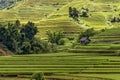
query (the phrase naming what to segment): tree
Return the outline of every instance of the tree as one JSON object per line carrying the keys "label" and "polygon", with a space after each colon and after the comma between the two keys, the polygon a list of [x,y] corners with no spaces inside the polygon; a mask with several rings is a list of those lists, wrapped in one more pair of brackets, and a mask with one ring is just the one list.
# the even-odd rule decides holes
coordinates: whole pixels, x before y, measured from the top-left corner
{"label": "tree", "polygon": [[[37,27],[35,27],[34,23],[30,22],[29,22],[26,24],[22,26],[18,23],[20,22],[18,21],[17,20],[15,24],[8,23],[8,25],[4,27],[4,26],[1,25],[0,28],[0,42],[8,48],[6,49],[8,49],[14,53],[19,54],[26,54],[35,53],[46,52],[50,51],[51,47],[50,49],[51,44],[50,46],[49,43],[44,41],[38,40],[38,39],[34,37],[37,33],[38,32]],[[55,40],[54,39],[55,43],[59,44],[58,43],[59,39],[61,39],[61,33],[57,33],[57,35],[55,32],[54,36]],[[21,27],[18,29],[19,28],[15,26],[19,24]],[[53,37],[53,34],[52,35]]]}
{"label": "tree", "polygon": [[[31,35],[29,39],[28,35],[29,36],[26,31],[26,33],[23,33],[25,32],[20,33],[18,27],[17,29],[16,24],[18,25],[19,21],[18,22],[17,20],[15,24],[7,23],[9,24],[5,27],[0,27],[0,42],[6,46],[7,46],[7,48],[11,51],[15,53],[20,53],[18,54],[23,53],[30,53],[31,49],[31,43],[32,39],[31,41]],[[32,30],[28,33],[32,33],[30,35],[32,34],[32,38],[34,38],[34,35],[37,33],[34,31],[38,30],[32,26],[30,26],[26,27],[24,28],[24,27],[20,29],[20,31],[24,31],[22,30],[25,29],[25,31],[30,30]],[[30,24],[29,22],[27,25]]]}
{"label": "tree", "polygon": [[[12,24],[8,23],[8,25],[5,31],[5,29],[3,30],[4,32],[4,37],[2,41],[2,42],[6,47],[7,45],[7,48],[13,52],[16,52],[16,49],[15,48],[17,48],[19,37],[19,33],[17,29],[14,25],[15,24]],[[17,47],[15,47],[15,46],[16,46]]]}
{"label": "tree", "polygon": [[79,13],[77,9],[75,8],[73,8],[73,17],[74,19],[78,18]]}
{"label": "tree", "polygon": [[47,41],[42,41],[37,39],[33,39],[35,40],[32,40],[31,45],[31,50],[35,52],[33,53],[38,53],[43,52],[41,53],[45,52],[49,52],[50,47],[49,49],[50,46]]}
{"label": "tree", "polygon": [[55,32],[47,31],[48,39],[48,41],[52,43],[57,43],[55,44],[59,45],[59,41],[63,38],[63,33],[61,32]]}
{"label": "tree", "polygon": [[26,54],[32,53],[31,52],[31,45],[29,41],[24,41],[21,47],[21,49],[23,52],[21,53]]}
{"label": "tree", "polygon": [[72,7],[69,7],[69,17],[73,17],[73,11]]}
{"label": "tree", "polygon": [[3,42],[4,38],[5,38],[6,28],[4,27],[0,27],[0,42]]}
{"label": "tree", "polygon": [[38,80],[45,80],[44,75],[42,72],[40,73],[34,73],[32,76],[31,80],[33,79]]}
{"label": "tree", "polygon": [[84,17],[88,17],[88,15],[89,9],[87,8],[81,8],[81,15],[79,16]]}
{"label": "tree", "polygon": [[69,7],[69,17],[73,18],[75,21],[78,21],[79,13],[77,9],[75,8]]}
{"label": "tree", "polygon": [[36,34],[38,32],[37,27],[35,27],[34,23],[30,22],[29,22],[25,25],[24,25],[20,31],[20,33],[24,33],[26,38],[29,38],[27,39],[32,40]]}
{"label": "tree", "polygon": [[111,20],[112,23],[116,22],[120,22],[120,15],[115,15],[117,16],[114,16]]}

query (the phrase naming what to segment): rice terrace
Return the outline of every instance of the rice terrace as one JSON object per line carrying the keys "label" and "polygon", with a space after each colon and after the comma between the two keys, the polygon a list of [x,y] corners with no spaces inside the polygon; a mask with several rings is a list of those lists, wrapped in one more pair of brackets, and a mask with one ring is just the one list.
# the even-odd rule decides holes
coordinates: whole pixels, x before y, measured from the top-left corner
{"label": "rice terrace", "polygon": [[0,80],[120,80],[120,0],[0,0]]}

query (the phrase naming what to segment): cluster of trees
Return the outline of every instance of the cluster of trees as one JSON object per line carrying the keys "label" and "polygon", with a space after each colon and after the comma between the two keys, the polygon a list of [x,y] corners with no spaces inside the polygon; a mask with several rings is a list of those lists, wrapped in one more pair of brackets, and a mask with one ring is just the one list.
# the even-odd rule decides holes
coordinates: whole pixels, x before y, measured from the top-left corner
{"label": "cluster of trees", "polygon": [[113,17],[111,20],[112,23],[116,22],[120,22],[120,17],[119,16],[117,17]]}
{"label": "cluster of trees", "polygon": [[82,7],[80,11],[82,11],[80,13],[80,17],[90,17],[88,15],[89,9],[87,8]]}
{"label": "cluster of trees", "polygon": [[63,32],[57,32],[47,31],[48,40],[50,43],[60,45],[64,45],[65,41],[63,40],[64,34],[63,36]]}
{"label": "cluster of trees", "polygon": [[89,9],[87,8],[83,8],[83,6],[80,10],[80,11],[75,8],[69,7],[69,17],[73,18],[74,20],[78,21],[78,18],[81,17],[88,17],[88,15]]}
{"label": "cluster of trees", "polygon": [[73,18],[74,20],[78,20],[79,15],[79,11],[75,8],[69,7],[69,17]]}
{"label": "cluster of trees", "polygon": [[7,26],[2,26],[1,24],[0,29],[0,43],[4,44],[8,49],[15,53],[19,54],[23,54],[36,53],[44,52],[49,51],[48,48],[49,50],[48,46],[49,48],[49,44],[46,42],[36,39],[35,36],[36,35],[38,31],[37,27],[35,27],[34,23],[30,22],[28,22],[28,23],[24,25],[20,25],[20,21],[18,20],[17,19],[16,23],[12,24],[10,23],[9,22]]}

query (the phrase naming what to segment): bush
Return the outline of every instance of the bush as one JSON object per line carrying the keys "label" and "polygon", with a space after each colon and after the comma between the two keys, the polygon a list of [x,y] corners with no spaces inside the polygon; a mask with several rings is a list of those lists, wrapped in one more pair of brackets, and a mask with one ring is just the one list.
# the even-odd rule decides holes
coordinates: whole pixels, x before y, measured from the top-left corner
{"label": "bush", "polygon": [[69,37],[66,39],[70,40],[74,40],[74,38],[73,37]]}
{"label": "bush", "polygon": [[89,9],[87,8],[81,8],[80,18],[81,17],[89,17],[88,14]]}
{"label": "bush", "polygon": [[65,40],[61,39],[60,38],[58,45],[64,45],[65,44]]}
{"label": "bush", "polygon": [[[7,49],[8,49],[13,52],[17,54],[26,54],[35,53],[44,52],[48,52],[50,49],[49,43],[44,41],[41,41],[36,38],[35,37],[36,33],[37,35],[38,30],[36,26],[33,24],[35,23],[29,22],[26,24],[21,26],[20,23],[20,22],[18,19],[15,23],[15,24],[8,23],[8,25],[6,26],[2,26],[1,24],[0,29],[0,40],[1,44],[5,45]],[[60,38],[61,40],[61,33],[58,34],[58,32],[55,36],[55,40],[58,41]]]}
{"label": "bush", "polygon": [[57,46],[54,42],[53,44],[50,44],[50,48],[51,52],[57,52],[58,51]]}
{"label": "bush", "polygon": [[63,38],[63,32],[55,32],[47,31],[48,39],[48,40],[50,43],[54,43],[58,45],[59,45],[59,41]]}
{"label": "bush", "polygon": [[40,73],[34,73],[32,76],[31,80],[35,79],[36,80],[45,80],[44,75],[42,72]]}

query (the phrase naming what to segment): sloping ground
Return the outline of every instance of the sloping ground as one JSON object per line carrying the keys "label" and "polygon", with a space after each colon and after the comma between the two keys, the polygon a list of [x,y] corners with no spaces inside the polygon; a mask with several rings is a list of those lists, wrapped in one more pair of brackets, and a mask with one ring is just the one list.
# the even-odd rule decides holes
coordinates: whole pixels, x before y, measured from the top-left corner
{"label": "sloping ground", "polygon": [[51,13],[57,10],[57,9],[71,1],[73,0],[53,0],[49,1],[45,0],[21,0],[23,1],[19,2],[13,7],[8,10],[5,9],[1,11],[0,16],[1,14],[0,18],[0,22],[1,20],[4,21],[13,21],[17,19],[21,20],[22,23],[26,23],[27,21],[31,21],[35,22],[41,20],[43,18],[44,18]]}
{"label": "sloping ground", "polygon": [[112,3],[110,2],[115,3],[120,2],[119,0],[93,0],[96,2],[103,2],[107,3],[109,2]]}
{"label": "sloping ground", "polygon": [[[76,45],[74,48],[68,50],[68,52],[72,52],[72,53],[88,53],[92,55],[93,54],[93,55],[98,54],[98,55],[113,55],[113,56],[117,56],[118,55],[118,56],[120,55],[120,44],[110,44],[110,43],[108,44],[107,43],[90,44],[86,46],[81,46],[80,44]],[[94,54],[94,53],[96,53]]]}
{"label": "sloping ground", "polygon": [[[80,34],[77,32],[80,31],[82,29],[93,28],[97,30],[105,29],[106,28],[110,28],[118,26],[118,24],[112,24],[108,21],[113,14],[119,13],[120,8],[119,1],[115,0],[114,1],[104,0],[97,1],[97,0],[92,1],[90,0],[54,0],[48,1],[50,2],[43,0],[24,0],[18,3],[12,8],[8,10],[2,10],[0,14],[0,22],[4,23],[2,22],[6,21],[5,22],[15,21],[17,19],[19,19],[23,24],[27,22],[28,21],[33,21],[37,25],[40,30],[40,33],[37,34],[40,34],[36,36],[40,36],[44,37],[45,35],[46,30],[56,30],[55,28],[59,29],[65,32],[70,33],[69,36],[72,33],[76,33],[74,34],[76,35]],[[89,14],[91,14],[91,16],[87,18],[79,18],[80,22],[79,24],[73,20],[68,17],[68,9],[70,6],[73,7],[77,8],[79,10],[83,7],[89,8]],[[117,9],[116,13],[114,11],[114,9]],[[74,27],[75,25],[77,27]],[[60,27],[63,26],[65,27]],[[71,27],[72,25],[73,27]],[[114,3],[111,3],[112,2]]]}
{"label": "sloping ground", "polygon": [[6,56],[13,55],[15,54],[13,53],[6,48],[5,46],[0,43],[0,55]]}
{"label": "sloping ground", "polygon": [[7,54],[4,50],[0,49],[0,52],[2,55],[6,55]]}
{"label": "sloping ground", "polygon": [[[29,76],[29,79],[32,74],[32,73],[39,72],[44,72],[48,79],[48,80],[50,79],[52,80],[58,78],[56,79],[63,80],[72,80],[71,78],[79,80],[109,80],[114,79],[119,80],[120,78],[119,73],[120,75],[120,61],[118,56],[101,56],[97,54],[92,55],[89,53],[68,53],[64,52],[62,53],[57,53],[45,54],[41,54],[23,55],[19,55],[4,57],[0,57],[0,75],[6,76],[6,78],[8,74],[9,76],[9,77],[13,75],[15,76],[15,75],[19,77],[23,75],[25,77]],[[101,76],[95,76],[89,77],[88,73],[89,74],[92,75],[97,74],[101,75],[105,75],[107,77]],[[83,75],[84,73],[84,77],[80,76],[78,78],[78,75]],[[116,75],[116,77],[109,77],[110,75],[112,76]]]}
{"label": "sloping ground", "polygon": [[[76,35],[80,34],[76,32],[80,32],[82,28],[83,29],[94,28],[95,30],[99,30],[107,28],[111,28],[116,27],[119,25],[118,23],[114,24],[110,23],[109,21],[112,16],[119,13],[120,9],[119,2],[117,0],[115,1],[104,0],[98,1],[94,0],[96,1],[88,0],[75,0],[66,5],[61,7],[60,10],[56,11],[48,16],[46,19],[42,19],[45,21],[40,21],[39,28],[41,27],[45,27],[40,30],[43,30],[39,32],[42,32],[38,34],[42,35],[46,35],[44,34],[43,34],[45,30],[50,30],[48,29],[52,30],[55,26],[56,28],[56,24],[58,27],[57,28],[61,30],[61,25],[62,26],[65,26],[62,29],[65,32],[69,32],[67,31],[75,33],[75,35]],[[87,18],[81,17],[79,18],[80,22],[78,23],[73,20],[72,19],[68,17],[68,8],[70,7],[74,7],[78,9],[79,10],[83,7],[85,7],[89,9],[89,15],[92,15]],[[114,13],[114,8],[118,10],[115,12]],[[72,29],[68,26],[72,26],[74,27]],[[63,29],[65,28],[68,27],[68,29],[66,30]],[[50,20],[54,22],[49,22]],[[74,25],[70,25],[72,24],[74,23]],[[78,27],[75,27],[73,26],[77,26]],[[76,29],[77,31],[73,30]],[[43,23],[44,25],[44,26],[42,25]],[[70,33],[69,35],[71,35]],[[56,23],[57,21],[57,24]],[[66,22],[68,23],[65,23]],[[49,26],[51,27],[48,27]]]}
{"label": "sloping ground", "polygon": [[[118,14],[120,10],[120,8],[119,1],[117,0],[112,1],[106,0],[99,0],[101,1],[93,0],[95,1],[89,0],[53,0],[49,1],[43,0],[23,0],[23,1],[18,3],[12,8],[8,10],[2,10],[0,14],[0,22],[4,23],[2,22],[6,21],[4,22],[16,21],[14,20],[19,19],[23,24],[29,21],[35,22],[38,27],[40,31],[39,32],[37,36],[38,37],[45,37],[46,35],[46,31],[49,30],[58,31],[59,29],[64,32],[68,34],[66,35],[74,36],[78,35],[81,30],[83,29],[94,28],[95,30],[99,30],[107,28],[111,28],[115,27],[119,25],[118,23],[114,24],[110,23],[109,21],[112,16]],[[80,20],[79,24],[70,18],[68,16],[68,9],[70,6],[73,7],[77,8],[80,11],[81,8],[84,7],[89,8],[89,15],[91,15],[90,17],[86,18],[81,18],[80,16],[79,20]],[[115,9],[118,11],[114,12],[114,10]],[[75,35],[72,35],[73,34]]]}
{"label": "sloping ground", "polygon": [[0,55],[6,56],[13,55],[15,55],[10,51],[6,51],[2,49],[0,49]]}
{"label": "sloping ground", "polygon": [[120,28],[119,26],[118,28],[108,29],[103,32],[100,32],[102,33],[95,35],[97,36],[91,37],[92,42],[97,43],[117,43],[115,44],[120,43],[120,30],[119,32]]}
{"label": "sloping ground", "polygon": [[66,37],[68,36],[73,37],[78,36],[75,34],[79,34],[79,33],[82,29],[80,26],[68,18],[66,16],[66,19],[62,19],[61,17],[61,20],[55,20],[57,19],[53,20],[55,19],[50,19],[46,21],[47,20],[43,21],[45,20],[41,21],[40,22],[38,25],[39,32],[38,33],[36,36],[38,37],[45,38],[46,36],[46,31],[50,30],[51,31],[61,31],[65,33]]}

